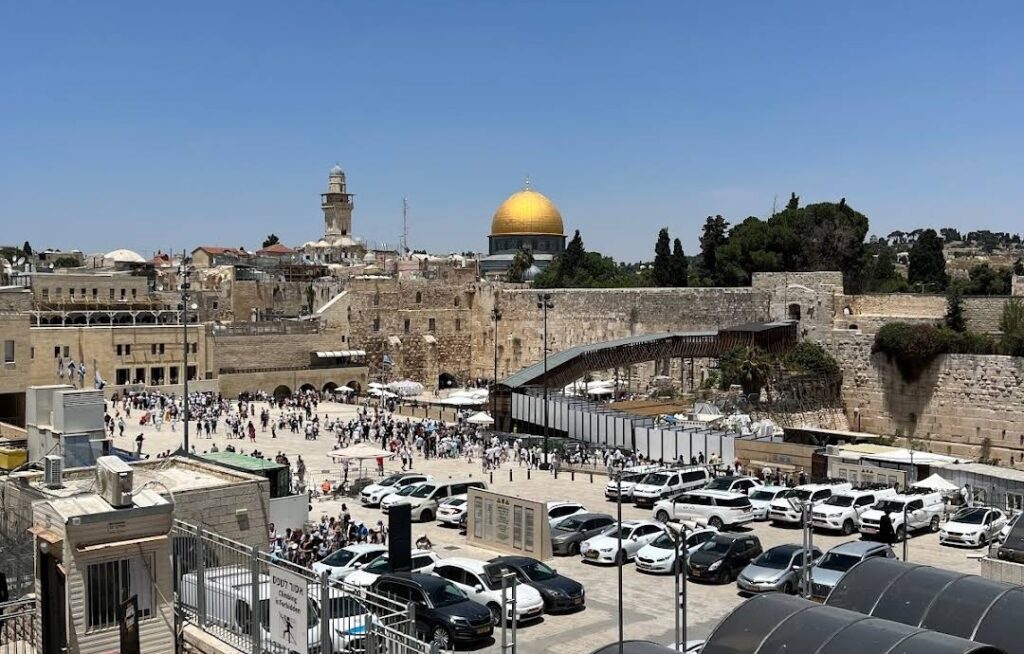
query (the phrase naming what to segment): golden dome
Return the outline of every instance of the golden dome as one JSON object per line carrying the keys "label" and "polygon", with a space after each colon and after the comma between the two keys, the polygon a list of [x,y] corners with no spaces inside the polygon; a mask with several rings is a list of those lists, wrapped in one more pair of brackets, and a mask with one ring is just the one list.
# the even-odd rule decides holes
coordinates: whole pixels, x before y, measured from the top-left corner
{"label": "golden dome", "polygon": [[563,220],[556,206],[544,195],[527,188],[512,195],[502,203],[493,216],[492,222],[491,235],[518,234],[535,234],[564,236]]}

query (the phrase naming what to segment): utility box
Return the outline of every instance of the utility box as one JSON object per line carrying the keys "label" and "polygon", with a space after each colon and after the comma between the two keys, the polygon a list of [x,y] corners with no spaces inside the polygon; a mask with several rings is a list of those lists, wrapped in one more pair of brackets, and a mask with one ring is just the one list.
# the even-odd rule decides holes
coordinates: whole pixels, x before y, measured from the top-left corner
{"label": "utility box", "polygon": [[96,470],[98,494],[112,507],[117,508],[132,507],[133,473],[132,468],[120,458],[113,456],[102,456],[96,460]]}

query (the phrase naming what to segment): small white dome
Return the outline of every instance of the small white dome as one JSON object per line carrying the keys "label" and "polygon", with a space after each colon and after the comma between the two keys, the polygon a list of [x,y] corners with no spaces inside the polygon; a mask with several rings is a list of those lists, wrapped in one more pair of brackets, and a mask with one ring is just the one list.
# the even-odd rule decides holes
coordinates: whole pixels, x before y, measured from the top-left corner
{"label": "small white dome", "polygon": [[330,171],[330,175],[343,175],[344,173],[343,169],[338,165],[336,163],[336,165],[332,167]]}
{"label": "small white dome", "polygon": [[375,254],[371,251],[368,251],[363,258],[363,262],[367,264],[375,263],[377,258]]}
{"label": "small white dome", "polygon": [[104,258],[112,261],[116,263],[144,263],[147,261],[142,256],[135,252],[127,249],[118,249],[105,254]]}

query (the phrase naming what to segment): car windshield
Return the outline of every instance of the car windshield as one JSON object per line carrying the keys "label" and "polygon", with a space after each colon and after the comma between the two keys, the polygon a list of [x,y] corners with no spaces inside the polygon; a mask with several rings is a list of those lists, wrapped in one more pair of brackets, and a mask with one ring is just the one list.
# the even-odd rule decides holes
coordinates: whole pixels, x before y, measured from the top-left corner
{"label": "car windshield", "polygon": [[436,607],[446,606],[459,603],[468,600],[466,595],[461,589],[450,583],[435,587],[429,594],[432,604]]}
{"label": "car windshield", "polygon": [[861,560],[858,556],[834,552],[828,552],[817,565],[817,567],[828,570],[844,572]]}
{"label": "car windshield", "polygon": [[457,507],[465,504],[467,500],[460,498],[455,499],[450,499],[444,503],[449,506],[453,506]]}
{"label": "car windshield", "polygon": [[434,491],[435,486],[429,484],[425,484],[418,487],[412,492],[411,496],[419,498],[424,498],[430,495],[430,493]]}
{"label": "car windshield", "polygon": [[387,556],[381,556],[374,560],[363,568],[364,571],[372,573],[379,574],[390,572],[390,565]]}
{"label": "car windshield", "polygon": [[[615,524],[602,532],[602,536],[607,536],[612,538],[616,538],[620,531]],[[621,539],[628,539],[636,528],[635,526],[624,525],[621,529]]]}
{"label": "car windshield", "polygon": [[383,486],[390,486],[395,485],[401,478],[402,480],[403,475],[391,475],[378,482],[378,485]]}
{"label": "car windshield", "polygon": [[774,491],[757,490],[750,495],[750,499],[755,500],[765,501],[769,501],[775,499],[776,495]]}
{"label": "car windshield", "polygon": [[896,501],[889,500],[876,503],[874,509],[878,510],[884,513],[901,513],[904,509],[904,503]]}
{"label": "car windshield", "polygon": [[793,491],[792,496],[799,498],[801,500],[806,500],[810,498],[813,492],[812,490],[802,489],[797,489]]}
{"label": "car windshield", "polygon": [[789,567],[793,554],[793,549],[776,547],[768,550],[754,560],[753,564],[757,566],[775,569],[783,569]]}
{"label": "car windshield", "polygon": [[340,567],[344,566],[357,556],[355,553],[345,549],[338,549],[323,560],[323,564],[334,567]]}
{"label": "car windshield", "polygon": [[642,481],[643,484],[658,486],[664,485],[668,479],[668,475],[661,473],[653,473],[646,476]]}
{"label": "car windshield", "polygon": [[951,520],[955,522],[969,524],[982,524],[987,513],[987,510],[980,508],[970,508],[966,509],[963,509],[955,514]]}
{"label": "car windshield", "polygon": [[397,491],[396,495],[401,496],[409,496],[420,487],[417,483],[403,487],[401,490]]}
{"label": "car windshield", "polygon": [[663,533],[650,543],[650,544],[655,547],[662,549],[675,549],[676,545],[674,539],[667,533]]}
{"label": "car windshield", "polygon": [[583,523],[584,519],[577,517],[570,517],[561,521],[555,528],[555,529],[563,531],[578,531]]}
{"label": "car windshield", "polygon": [[849,507],[853,505],[854,498],[850,496],[833,495],[824,502],[826,505],[842,507]]}
{"label": "car windshield", "polygon": [[644,478],[647,473],[632,473],[628,474],[624,474],[621,479],[622,483],[631,482],[638,482]]}
{"label": "car windshield", "polygon": [[707,490],[729,490],[734,482],[735,478],[725,477],[713,479],[705,488]]}
{"label": "car windshield", "polygon": [[734,542],[730,539],[724,539],[714,538],[704,543],[704,544],[699,551],[715,554],[724,554],[728,553]]}
{"label": "car windshield", "polygon": [[557,573],[545,564],[536,560],[535,562],[526,563],[521,566],[522,571],[531,581],[545,581],[557,577]]}

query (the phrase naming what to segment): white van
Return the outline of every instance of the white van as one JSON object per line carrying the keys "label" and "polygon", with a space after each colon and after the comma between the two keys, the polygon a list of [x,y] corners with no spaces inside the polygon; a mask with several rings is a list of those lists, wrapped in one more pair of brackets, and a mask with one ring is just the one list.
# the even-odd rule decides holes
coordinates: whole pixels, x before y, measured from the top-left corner
{"label": "white van", "polygon": [[795,487],[792,494],[785,498],[772,501],[768,510],[768,518],[772,523],[797,524],[801,522],[801,511],[796,506],[803,502],[810,502],[813,508],[822,503],[834,494],[851,490],[853,486],[847,482],[832,482],[807,484]]}
{"label": "white van", "polygon": [[390,508],[399,504],[406,504],[410,505],[411,520],[429,522],[434,520],[437,513],[439,503],[445,499],[453,496],[466,494],[469,488],[487,489],[487,483],[481,480],[464,480],[462,481],[429,481],[421,483],[409,495],[399,494],[392,494],[385,497],[381,502],[381,510],[387,515]]}
{"label": "white van", "polygon": [[633,499],[636,506],[640,508],[650,508],[658,501],[676,492],[691,490],[703,487],[710,481],[711,475],[705,467],[690,467],[682,469],[669,469],[650,473],[639,483],[633,489]]}
{"label": "white van", "polygon": [[812,523],[814,528],[831,531],[839,531],[845,535],[849,535],[859,530],[861,516],[869,510],[880,500],[894,498],[897,494],[894,488],[853,490],[836,493],[822,503],[815,506],[812,512]]}
{"label": "white van", "polygon": [[[902,540],[908,533],[925,529],[935,532],[939,530],[941,519],[944,513],[944,505],[941,492],[929,492],[917,494],[903,494],[887,499],[883,499],[861,516],[860,534],[869,538],[879,535],[881,531],[881,517],[888,513],[897,540]],[[904,525],[904,513],[907,518],[907,525]]]}
{"label": "white van", "polygon": [[[254,613],[252,605],[252,569],[247,565],[234,565],[206,569],[204,582],[206,615],[208,622],[238,633],[249,633]],[[359,643],[365,636],[366,619],[370,611],[362,601],[338,588],[330,587],[331,617],[329,625],[334,652],[342,652]],[[270,605],[269,575],[259,574],[257,617],[263,642],[270,642]],[[307,640],[309,651],[319,651],[320,642],[321,614],[319,597],[307,596],[308,609]],[[198,607],[197,578],[195,571],[182,575],[180,583],[180,598],[184,606]]]}
{"label": "white van", "polygon": [[755,520],[754,509],[748,496],[744,493],[714,490],[697,490],[680,494],[674,497],[656,502],[653,511],[653,518],[662,523],[672,520],[685,520],[696,521],[719,530],[726,526],[741,525]]}
{"label": "white van", "polygon": [[[659,466],[645,465],[643,466],[635,466],[624,468],[621,473],[621,484],[622,502],[628,502],[633,500],[633,490],[648,474],[664,469]],[[615,501],[618,495],[620,486],[620,481],[614,478],[607,482],[605,489],[605,496],[607,500]]]}

